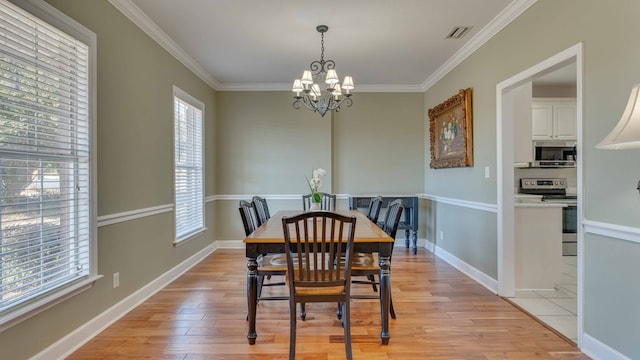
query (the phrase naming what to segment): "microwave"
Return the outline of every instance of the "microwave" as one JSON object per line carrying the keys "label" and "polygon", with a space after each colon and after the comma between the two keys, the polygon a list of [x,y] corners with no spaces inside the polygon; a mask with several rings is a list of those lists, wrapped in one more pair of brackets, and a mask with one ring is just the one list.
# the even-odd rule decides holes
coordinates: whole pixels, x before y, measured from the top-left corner
{"label": "microwave", "polygon": [[577,158],[576,147],[576,141],[533,141],[533,167],[550,168],[571,167],[575,167]]}

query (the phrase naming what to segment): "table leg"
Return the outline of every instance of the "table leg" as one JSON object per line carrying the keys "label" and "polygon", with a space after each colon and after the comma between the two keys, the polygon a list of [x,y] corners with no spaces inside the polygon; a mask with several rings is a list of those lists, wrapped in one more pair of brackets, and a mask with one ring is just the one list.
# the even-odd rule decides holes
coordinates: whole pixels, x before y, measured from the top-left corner
{"label": "table leg", "polygon": [[247,266],[248,270],[247,275],[247,294],[248,314],[249,328],[247,336],[250,345],[254,345],[257,337],[256,328],[256,318],[257,296],[257,261],[255,257],[248,257]]}
{"label": "table leg", "polygon": [[389,331],[390,294],[390,256],[380,256],[380,272],[379,276],[380,280],[380,286],[381,318],[381,339],[383,345],[388,345],[390,336]]}
{"label": "table leg", "polygon": [[412,231],[413,235],[413,248],[412,248],[414,256],[416,253],[417,255],[417,231],[415,230]]}
{"label": "table leg", "polygon": [[405,229],[405,244],[406,248],[410,248],[410,240],[411,238],[410,233],[410,229]]}

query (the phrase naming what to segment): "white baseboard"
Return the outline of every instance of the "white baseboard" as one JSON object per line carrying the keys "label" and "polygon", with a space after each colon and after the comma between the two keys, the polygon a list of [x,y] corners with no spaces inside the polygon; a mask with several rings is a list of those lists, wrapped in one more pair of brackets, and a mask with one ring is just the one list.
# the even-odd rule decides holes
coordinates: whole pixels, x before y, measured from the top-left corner
{"label": "white baseboard", "polygon": [[585,333],[583,336],[582,343],[580,350],[587,355],[595,360],[603,359],[601,360],[632,360],[614,349],[596,339]]}
{"label": "white baseboard", "polygon": [[119,302],[62,338],[30,359],[35,360],[64,359],[113,323],[187,271],[192,267],[197,264],[214,251],[217,246],[213,243],[187,259]]}
{"label": "white baseboard", "polygon": [[492,278],[458,258],[451,254],[445,250],[435,245],[435,249],[434,253],[439,257],[454,267],[482,285],[497,295],[498,289],[498,281]]}

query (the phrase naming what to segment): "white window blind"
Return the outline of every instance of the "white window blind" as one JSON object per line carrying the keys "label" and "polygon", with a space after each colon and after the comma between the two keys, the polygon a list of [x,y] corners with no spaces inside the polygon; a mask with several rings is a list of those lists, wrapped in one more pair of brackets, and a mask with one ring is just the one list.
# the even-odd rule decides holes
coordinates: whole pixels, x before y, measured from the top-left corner
{"label": "white window blind", "polygon": [[203,170],[203,115],[204,105],[178,88],[174,88],[174,157],[175,207],[176,243],[184,240],[204,229],[204,193]]}
{"label": "white window blind", "polygon": [[20,306],[25,306],[87,278],[92,271],[90,190],[89,61],[89,46],[5,0],[0,2],[0,237],[0,316],[4,316]]}

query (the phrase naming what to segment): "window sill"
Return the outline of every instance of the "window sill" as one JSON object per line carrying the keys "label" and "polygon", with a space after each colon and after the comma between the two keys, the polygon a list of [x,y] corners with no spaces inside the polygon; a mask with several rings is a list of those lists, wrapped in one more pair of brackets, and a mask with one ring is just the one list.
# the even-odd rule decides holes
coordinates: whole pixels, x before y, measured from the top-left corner
{"label": "window sill", "polygon": [[179,246],[199,236],[208,230],[205,226],[204,228],[201,229],[184,237],[183,238],[174,240],[173,245],[175,246]]}

